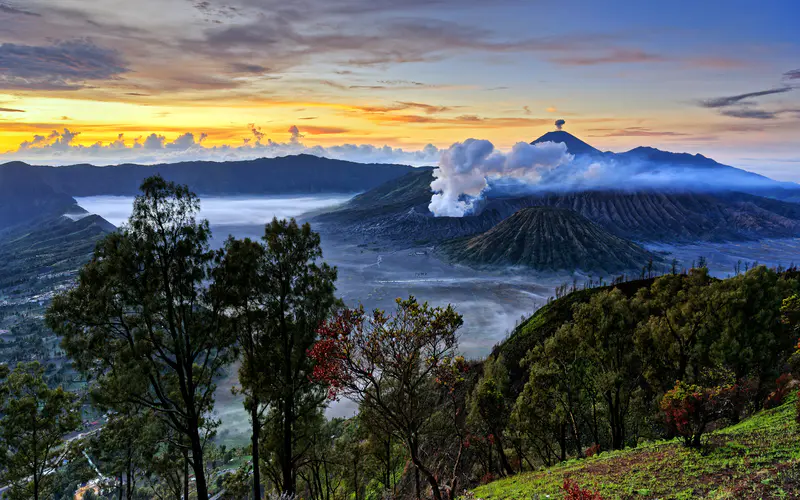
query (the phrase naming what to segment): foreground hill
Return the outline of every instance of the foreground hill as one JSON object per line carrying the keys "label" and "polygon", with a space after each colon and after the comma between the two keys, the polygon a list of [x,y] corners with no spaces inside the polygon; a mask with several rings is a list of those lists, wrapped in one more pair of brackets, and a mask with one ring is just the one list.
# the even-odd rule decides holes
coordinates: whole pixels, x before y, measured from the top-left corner
{"label": "foreground hill", "polygon": [[[59,167],[35,166],[30,169],[50,186],[68,195],[77,197],[103,195],[131,196],[137,194],[142,181],[149,176],[159,174],[168,180],[187,185],[193,191],[203,195],[355,193],[371,189],[383,183],[412,171],[412,167],[392,164],[364,164],[318,157],[312,155],[302,154],[276,158],[262,158],[253,160],[221,162],[199,161],[151,165],[125,164],[116,166],[100,167],[85,164]],[[18,166],[28,165],[17,161]]]}
{"label": "foreground hill", "polygon": [[450,260],[477,266],[521,266],[541,270],[600,270],[611,272],[641,268],[651,257],[649,253],[634,243],[615,236],[572,210],[547,207],[532,207],[522,209],[487,231],[474,237],[460,239],[442,244],[441,249]]}
{"label": "foreground hill", "polygon": [[581,487],[597,491],[604,499],[621,498],[796,498],[800,495],[800,447],[795,420],[795,397],[788,402],[774,409],[762,411],[736,425],[721,429],[708,435],[708,441],[704,450],[694,450],[685,447],[677,440],[646,443],[632,449],[603,453],[596,457],[580,460],[572,460],[541,471],[524,473],[479,487],[474,492],[475,498],[488,499],[557,498],[563,497],[562,485],[567,478]]}

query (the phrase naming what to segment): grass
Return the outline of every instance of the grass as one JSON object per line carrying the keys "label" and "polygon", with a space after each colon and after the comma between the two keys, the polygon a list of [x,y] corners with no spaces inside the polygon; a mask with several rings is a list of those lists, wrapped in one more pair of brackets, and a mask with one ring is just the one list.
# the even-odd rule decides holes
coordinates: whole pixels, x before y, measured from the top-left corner
{"label": "grass", "polygon": [[582,487],[596,490],[605,498],[641,498],[678,499],[701,498],[723,499],[732,498],[800,498],[800,433],[795,422],[795,397],[779,407],[762,411],[738,424],[721,429],[708,435],[703,450],[687,449],[678,440],[647,443],[632,449],[603,453],[597,457],[581,460],[572,460],[546,470],[522,474],[481,486],[474,491],[476,499],[514,499],[559,498],[563,496],[561,487],[565,479],[570,478]]}

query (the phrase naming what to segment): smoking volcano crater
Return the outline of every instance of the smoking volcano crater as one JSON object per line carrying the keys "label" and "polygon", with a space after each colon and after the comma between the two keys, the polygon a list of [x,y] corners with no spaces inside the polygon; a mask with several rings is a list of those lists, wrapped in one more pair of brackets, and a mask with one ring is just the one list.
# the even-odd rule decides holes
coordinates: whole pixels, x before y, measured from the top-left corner
{"label": "smoking volcano crater", "polygon": [[602,152],[563,130],[557,130],[529,143],[519,142],[508,152],[497,151],[491,142],[471,139],[455,144],[445,152],[436,168],[421,168],[360,195],[335,211],[317,217],[324,231],[332,230],[349,238],[388,245],[397,248],[427,245],[436,246],[452,240],[484,233],[521,210],[530,207],[547,207],[570,210],[616,237],[641,243],[686,243],[702,241],[742,241],[766,238],[794,237],[800,235],[800,205],[793,202],[800,199],[800,185],[783,183],[720,163],[699,154],[673,153],[643,146],[623,153]]}

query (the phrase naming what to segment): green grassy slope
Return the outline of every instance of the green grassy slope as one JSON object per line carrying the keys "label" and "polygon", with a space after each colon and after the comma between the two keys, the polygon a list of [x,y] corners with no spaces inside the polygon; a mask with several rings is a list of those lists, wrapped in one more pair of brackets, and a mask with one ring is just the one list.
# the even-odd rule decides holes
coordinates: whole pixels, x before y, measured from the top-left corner
{"label": "green grassy slope", "polygon": [[572,460],[546,470],[523,474],[484,485],[474,491],[476,499],[497,499],[562,498],[561,486],[567,477],[584,488],[596,490],[605,498],[678,498],[800,498],[800,433],[795,422],[795,398],[791,397],[784,405],[774,409],[762,411],[736,425],[721,429],[707,436],[707,445],[702,451],[687,449],[678,440],[647,443],[633,449],[604,453],[598,456],[582,460]]}

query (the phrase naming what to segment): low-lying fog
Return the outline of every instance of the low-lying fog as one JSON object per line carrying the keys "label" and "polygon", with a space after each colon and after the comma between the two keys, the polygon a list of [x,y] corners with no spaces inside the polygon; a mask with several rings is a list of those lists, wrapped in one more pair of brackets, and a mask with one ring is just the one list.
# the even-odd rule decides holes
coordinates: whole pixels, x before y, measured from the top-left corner
{"label": "low-lying fog", "polygon": [[[252,197],[202,197],[200,217],[209,220],[212,225],[262,225],[274,217],[282,218],[295,217],[301,214],[347,202],[351,195],[327,195]],[[117,196],[76,197],[78,204],[89,212],[99,215],[116,226],[126,222],[132,211],[133,197]]]}
{"label": "low-lying fog", "polygon": [[[535,274],[515,271],[501,272],[478,271],[441,262],[423,248],[399,251],[369,249],[338,240],[321,227],[324,260],[340,269],[336,292],[350,306],[363,303],[365,307],[392,309],[394,298],[412,295],[436,305],[452,303],[464,317],[464,325],[460,331],[460,349],[467,357],[483,357],[512,330],[521,317],[529,315],[546,302],[556,285],[572,280],[572,275]],[[229,236],[259,238],[263,233],[263,225],[274,217],[298,217],[305,213],[331,207],[345,202],[349,197],[330,195],[243,198],[201,197],[201,216],[209,220],[214,234],[213,245],[218,247]],[[707,260],[712,273],[721,277],[731,274],[737,261],[757,261],[770,265],[787,265],[800,259],[800,239],[727,244],[700,244],[677,247],[663,245],[647,247],[664,255],[666,263],[674,257],[687,267],[702,254]],[[238,396],[232,396],[230,389],[237,380],[235,369],[219,385],[216,411],[224,422],[218,435],[224,441],[238,441],[246,439],[249,423]],[[89,212],[98,214],[116,225],[123,223],[131,213],[133,197],[103,197],[78,198],[79,204]],[[350,416],[356,411],[352,404],[342,400],[327,410],[330,416]],[[585,277],[577,276],[579,284]]]}

